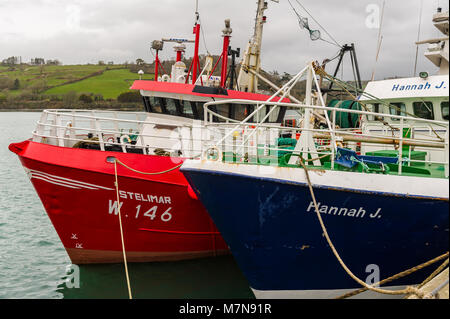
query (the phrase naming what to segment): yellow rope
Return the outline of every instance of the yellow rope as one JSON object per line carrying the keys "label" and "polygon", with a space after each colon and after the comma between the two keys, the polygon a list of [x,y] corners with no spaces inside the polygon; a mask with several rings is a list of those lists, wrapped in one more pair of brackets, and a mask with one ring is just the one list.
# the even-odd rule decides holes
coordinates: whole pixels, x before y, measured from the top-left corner
{"label": "yellow rope", "polygon": [[[428,277],[419,285],[418,284],[418,288],[421,288],[430,281],[444,269],[449,263],[449,259],[447,258],[432,274]],[[446,255],[448,256],[449,254],[447,253]]]}
{"label": "yellow rope", "polygon": [[167,173],[176,169],[182,166],[183,163],[180,164],[170,169],[164,171],[158,172],[145,172],[139,171],[128,166],[116,158],[115,160],[115,164],[116,162],[130,170],[137,173],[147,175],[157,175]]}
{"label": "yellow rope", "polygon": [[404,289],[400,290],[389,290],[377,288],[367,284],[351,272],[342,259],[334,246],[329,236],[320,214],[314,193],[310,179],[308,170],[300,157],[300,163],[304,169],[309,188],[314,205],[316,214],[322,229],[325,237],[332,251],[340,264],[350,277],[362,286],[367,289],[378,293],[392,295],[416,294],[419,298],[423,298],[425,295],[424,293],[415,287],[409,286]]}
{"label": "yellow rope", "polygon": [[127,263],[125,247],[124,240],[122,224],[120,205],[119,192],[118,180],[117,167],[117,158],[114,162],[115,174],[115,183],[117,199],[118,210],[119,222],[121,238],[122,247],[124,262],[126,276],[127,284],[128,289],[129,299],[133,299],[132,296],[129,277]]}
{"label": "yellow rope", "polygon": [[127,284],[128,289],[129,299],[132,299],[132,296],[130,283],[127,264],[126,253],[125,247],[124,240],[121,215],[120,204],[119,191],[118,182],[117,163],[132,171],[140,174],[149,175],[154,175],[163,174],[174,170],[181,167],[182,163],[170,169],[164,171],[158,172],[142,172],[132,168],[123,163],[115,157],[114,163],[115,175],[115,182],[117,201],[118,208],[119,222],[121,237],[123,255]]}
{"label": "yellow rope", "polygon": [[[416,287],[419,289],[423,287],[425,285],[430,281],[436,277],[444,268],[448,266],[449,260],[448,258],[436,269],[436,270],[419,285]],[[433,297],[429,294],[428,294],[423,297],[425,299],[430,299]],[[406,299],[410,296],[408,295],[404,296],[404,299]],[[448,256],[448,254],[446,255]]]}

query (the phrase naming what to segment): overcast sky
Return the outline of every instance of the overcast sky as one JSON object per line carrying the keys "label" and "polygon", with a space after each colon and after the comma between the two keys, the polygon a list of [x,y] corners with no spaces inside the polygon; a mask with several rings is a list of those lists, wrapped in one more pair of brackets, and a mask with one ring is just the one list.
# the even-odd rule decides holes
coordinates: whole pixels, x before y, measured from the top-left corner
{"label": "overcast sky", "polygon": [[[0,0],[0,59],[12,56],[22,56],[23,62],[35,57],[60,60],[64,64],[96,63],[100,60],[120,63],[141,58],[148,62],[154,60],[149,49],[152,40],[164,37],[180,37],[193,38],[192,29],[194,22],[195,0]],[[394,76],[412,76],[413,72],[421,5],[423,1],[423,9],[420,39],[442,36],[430,22],[438,6],[448,11],[447,1],[440,0],[386,0],[382,29],[383,41],[376,69],[376,79]],[[355,43],[358,58],[363,79],[370,79],[374,67],[378,35],[377,12],[381,13],[383,0],[298,0],[339,44]],[[287,0],[280,0],[279,4],[269,1],[269,8],[265,13],[268,21],[264,28],[262,55],[262,67],[268,71],[296,73],[311,59],[320,61],[334,56],[340,48],[324,41],[311,41],[307,31],[300,29],[297,18]],[[233,30],[231,45],[243,49],[252,34],[257,0],[199,0],[199,10],[207,48],[211,54],[220,54],[222,41],[221,32],[224,26],[223,19],[230,18]],[[323,40],[332,41],[327,35],[294,0],[289,0],[300,15],[309,18],[310,29],[321,29]],[[437,69],[422,56],[425,46],[420,46],[418,71],[425,70],[433,74]],[[174,57],[173,45],[166,42],[161,58]],[[347,79],[352,77],[351,70],[346,68],[342,76]],[[192,54],[192,45],[188,45],[187,56]],[[200,50],[205,54],[205,46],[202,40]],[[348,56],[344,63],[348,66],[350,62]]]}

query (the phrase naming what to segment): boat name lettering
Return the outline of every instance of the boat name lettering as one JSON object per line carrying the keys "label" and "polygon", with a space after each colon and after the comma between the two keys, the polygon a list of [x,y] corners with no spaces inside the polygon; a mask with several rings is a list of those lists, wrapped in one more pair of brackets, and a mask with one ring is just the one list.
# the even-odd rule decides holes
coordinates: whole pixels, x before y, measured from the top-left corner
{"label": "boat name lettering", "polygon": [[163,204],[170,204],[172,203],[171,198],[170,196],[161,196],[145,194],[137,193],[133,192],[129,192],[121,190],[120,189],[119,194],[120,198],[124,199],[128,199],[146,202],[156,203]]}
{"label": "boat name lettering", "polygon": [[[428,90],[432,88],[432,85],[428,82],[424,83],[426,84],[414,84],[406,85],[394,84],[392,87],[392,91],[411,91]],[[439,89],[445,89],[448,87],[445,85],[445,81],[443,81],[439,84],[434,86],[434,88]]]}
{"label": "boat name lettering", "polygon": [[[367,213],[363,207],[348,209],[350,208],[322,205],[319,201],[317,204],[320,213],[323,214],[343,216],[359,218],[381,218],[381,208],[379,208],[373,213]],[[315,202],[311,201],[306,211],[309,212],[315,212],[314,203]]]}
{"label": "boat name lettering", "polygon": [[[159,208],[156,204],[149,208],[143,208],[141,205],[135,206],[136,212],[134,216],[137,220],[141,216],[150,218],[150,220],[154,220],[157,216],[158,208]],[[108,215],[119,215],[119,210],[123,210],[123,201],[118,206],[118,202],[113,200],[109,200],[109,204]],[[159,215],[160,220],[164,222],[169,222],[172,218],[172,212],[171,214],[172,207],[165,209],[163,213]],[[127,208],[127,212],[129,213],[131,209]],[[124,216],[127,218],[128,214]]]}

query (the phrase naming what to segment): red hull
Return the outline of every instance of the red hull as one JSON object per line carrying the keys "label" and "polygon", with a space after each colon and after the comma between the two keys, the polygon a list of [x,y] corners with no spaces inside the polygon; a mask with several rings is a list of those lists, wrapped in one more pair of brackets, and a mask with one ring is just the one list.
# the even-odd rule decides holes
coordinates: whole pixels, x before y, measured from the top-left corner
{"label": "red hull", "polygon": [[[29,141],[9,145],[11,150],[17,154],[40,198],[50,219],[71,259],[74,264],[91,263],[122,262],[123,258],[118,215],[118,207],[115,183],[114,165],[106,161],[107,157],[112,156],[134,169],[145,172],[158,172],[172,168],[182,163],[183,159],[167,157],[60,147]],[[228,248],[200,201],[196,200],[188,188],[188,183],[178,169],[159,175],[143,175],[129,170],[121,165],[117,165],[120,202],[125,245],[128,262],[139,262],[177,260],[218,255],[228,253]]]}

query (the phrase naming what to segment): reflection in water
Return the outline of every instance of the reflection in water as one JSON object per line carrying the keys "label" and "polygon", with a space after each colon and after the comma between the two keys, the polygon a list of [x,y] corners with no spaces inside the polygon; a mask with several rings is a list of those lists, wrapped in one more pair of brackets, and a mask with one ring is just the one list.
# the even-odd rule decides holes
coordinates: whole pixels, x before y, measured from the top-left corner
{"label": "reflection in water", "polygon": [[[128,298],[124,269],[123,264],[89,265],[79,265],[80,288],[68,288],[63,276],[70,262],[65,250],[25,172],[16,155],[8,150],[8,145],[13,142],[20,142],[29,138],[40,116],[39,112],[0,112],[0,299],[9,298],[45,299],[70,298]],[[231,255],[219,257],[177,262],[128,264],[133,298],[253,298],[253,294]],[[74,267],[68,272],[73,275]]]}
{"label": "reflection in water", "polygon": [[[174,262],[142,263],[136,263],[128,264],[128,268],[133,298],[163,299],[186,298],[207,299],[254,298],[246,280],[240,271],[232,256],[220,256],[220,257]],[[68,276],[62,278],[57,290],[67,299],[82,298],[128,298],[128,292],[123,264],[104,264],[100,265],[79,265],[79,288],[68,288],[76,285],[76,267],[72,267],[68,272]],[[69,285],[63,280],[70,280]]]}

